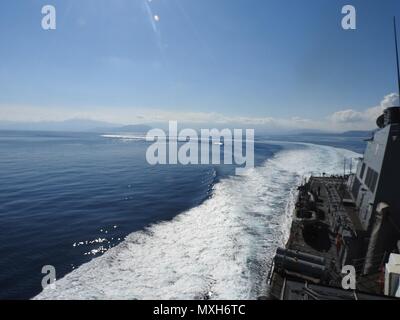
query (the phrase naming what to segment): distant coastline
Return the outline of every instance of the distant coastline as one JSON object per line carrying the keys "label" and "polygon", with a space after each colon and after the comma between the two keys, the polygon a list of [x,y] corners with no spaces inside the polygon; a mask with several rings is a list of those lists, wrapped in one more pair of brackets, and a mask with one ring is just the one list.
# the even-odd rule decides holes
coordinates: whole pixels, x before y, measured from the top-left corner
{"label": "distant coastline", "polygon": [[128,125],[115,124],[106,122],[82,119],[69,119],[71,120],[59,121],[28,122],[0,121],[0,131],[44,131],[67,132],[96,132],[101,133],[108,132],[106,133],[119,132],[146,132],[152,129],[151,126],[142,124]]}
{"label": "distant coastline", "polygon": [[[105,133],[145,133],[157,126],[156,124],[135,124],[125,125],[105,122],[85,119],[69,119],[71,120],[59,121],[27,122],[0,121],[0,131],[36,131],[67,132],[82,132]],[[268,132],[264,133],[263,130],[257,130],[260,135],[265,135],[278,136],[282,135],[287,136],[300,136],[304,137],[323,136],[334,136],[353,137],[368,138],[372,136],[374,130],[364,130],[337,132],[318,130],[285,130],[273,132]]]}

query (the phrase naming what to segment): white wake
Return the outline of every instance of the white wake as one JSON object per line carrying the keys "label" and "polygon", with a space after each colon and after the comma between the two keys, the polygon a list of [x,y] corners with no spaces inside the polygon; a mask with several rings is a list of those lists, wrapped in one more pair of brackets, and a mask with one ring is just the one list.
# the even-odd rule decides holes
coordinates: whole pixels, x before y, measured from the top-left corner
{"label": "white wake", "polygon": [[242,177],[232,177],[221,181],[214,186],[213,196],[201,205],[181,214],[171,221],[160,223],[150,227],[145,232],[136,232],[130,235],[119,245],[111,249],[102,256],[83,265],[56,282],[56,289],[46,289],[34,299],[201,299],[205,298],[218,299],[254,299],[265,293],[265,283],[268,266],[277,247],[284,245],[287,238],[296,190],[302,179],[313,173],[339,174],[343,172],[343,159],[357,157],[358,154],[345,150],[313,145],[287,147],[265,162],[263,166],[249,170],[248,174]]}

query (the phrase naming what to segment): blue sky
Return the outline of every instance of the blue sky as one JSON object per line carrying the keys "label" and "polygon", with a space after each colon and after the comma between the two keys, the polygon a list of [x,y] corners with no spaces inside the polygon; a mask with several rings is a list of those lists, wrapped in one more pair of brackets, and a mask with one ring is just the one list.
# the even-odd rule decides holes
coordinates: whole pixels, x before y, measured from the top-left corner
{"label": "blue sky", "polygon": [[[393,97],[387,95],[396,91],[396,81],[392,21],[393,14],[400,12],[400,2],[395,0],[302,0],[70,0],[33,0],[19,1],[3,0],[0,5],[0,38],[2,42],[0,53],[0,120],[32,121],[45,120],[63,120],[76,117],[123,123],[132,123],[177,120],[185,122],[213,122],[282,127],[325,127],[329,124],[332,129],[362,128],[370,126],[375,115],[386,102],[391,102]],[[57,12],[57,31],[44,31],[41,27],[41,7],[47,4],[55,5]],[[341,28],[341,9],[347,3],[357,8],[357,30],[346,31]]]}

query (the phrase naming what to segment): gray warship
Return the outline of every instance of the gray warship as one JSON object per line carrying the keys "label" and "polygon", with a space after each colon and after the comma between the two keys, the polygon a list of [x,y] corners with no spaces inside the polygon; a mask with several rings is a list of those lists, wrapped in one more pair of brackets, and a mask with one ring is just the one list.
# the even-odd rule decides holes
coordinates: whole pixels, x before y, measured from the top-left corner
{"label": "gray warship", "polygon": [[[387,108],[377,120],[377,129],[367,141],[367,146],[363,157],[359,159],[356,172],[337,176],[313,176],[298,188],[298,192],[289,239],[285,248],[278,248],[268,275],[269,292],[267,298],[277,300],[362,300],[395,299],[400,297],[400,156],[400,106]],[[394,19],[398,84],[400,97],[400,73],[396,23]],[[353,277],[355,285],[350,289],[343,284],[344,278],[348,274]]]}

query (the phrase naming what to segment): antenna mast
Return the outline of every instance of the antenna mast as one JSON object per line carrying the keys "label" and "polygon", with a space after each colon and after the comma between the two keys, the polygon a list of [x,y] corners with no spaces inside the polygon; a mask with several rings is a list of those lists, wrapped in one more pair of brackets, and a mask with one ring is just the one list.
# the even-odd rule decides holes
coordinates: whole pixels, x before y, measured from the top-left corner
{"label": "antenna mast", "polygon": [[397,29],[396,18],[395,15],[393,20],[394,22],[395,44],[396,46],[396,53],[397,69],[398,87],[398,93],[400,99],[400,72],[399,55],[398,44],[397,33]]}

